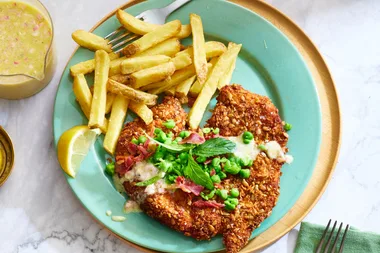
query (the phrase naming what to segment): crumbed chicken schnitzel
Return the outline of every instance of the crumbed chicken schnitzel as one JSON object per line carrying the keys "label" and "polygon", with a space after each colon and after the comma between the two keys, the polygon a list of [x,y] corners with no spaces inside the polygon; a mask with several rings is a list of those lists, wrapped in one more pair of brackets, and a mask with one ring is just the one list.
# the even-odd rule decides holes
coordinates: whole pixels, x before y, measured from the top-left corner
{"label": "crumbed chicken schnitzel", "polygon": [[[250,169],[249,178],[242,178],[237,175],[228,174],[226,178],[214,186],[228,190],[237,188],[239,192],[239,205],[233,210],[228,210],[219,207],[223,205],[223,199],[218,196],[213,197],[205,206],[202,197],[191,192],[186,192],[178,188],[174,188],[163,183],[158,191],[146,192],[146,187],[136,186],[136,178],[123,179],[124,187],[128,195],[139,203],[142,210],[150,216],[164,224],[186,235],[201,240],[207,240],[221,233],[227,252],[233,253],[237,252],[246,245],[253,230],[258,227],[263,220],[269,216],[279,197],[280,168],[285,161],[284,155],[287,151],[286,147],[288,136],[284,129],[278,110],[267,97],[251,93],[238,85],[228,85],[222,88],[217,98],[218,102],[206,126],[210,128],[219,128],[219,135],[224,137],[239,136],[246,131],[253,133],[255,145],[266,144],[275,141],[283,155],[275,158],[263,151],[259,151]],[[134,162],[128,163],[127,158],[131,153],[137,152],[130,148],[129,144],[133,138],[137,138],[145,133],[152,136],[156,128],[166,129],[162,124],[171,119],[175,121],[175,126],[171,131],[176,137],[185,127],[187,115],[176,98],[166,97],[162,103],[152,108],[154,115],[154,122],[147,126],[141,119],[136,119],[132,122],[126,124],[120,136],[116,150],[117,170],[121,179],[128,166],[128,171]],[[144,143],[146,150],[141,151],[141,156],[149,157],[151,155],[148,148]]]}

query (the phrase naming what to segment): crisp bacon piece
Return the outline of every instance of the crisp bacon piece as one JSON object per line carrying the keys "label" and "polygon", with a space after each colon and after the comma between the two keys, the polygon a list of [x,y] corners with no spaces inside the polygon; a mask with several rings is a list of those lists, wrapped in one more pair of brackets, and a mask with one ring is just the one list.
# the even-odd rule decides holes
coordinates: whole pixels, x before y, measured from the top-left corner
{"label": "crisp bacon piece", "polygon": [[192,193],[197,196],[199,196],[200,192],[205,188],[202,186],[198,185],[191,181],[187,179],[182,176],[180,176],[176,178],[176,183],[178,188],[179,188],[183,191],[188,193]]}
{"label": "crisp bacon piece", "polygon": [[128,143],[127,147],[128,153],[132,155],[136,155],[138,151],[138,145],[135,144],[131,142],[129,143]]}
{"label": "crisp bacon piece", "polygon": [[188,144],[201,144],[205,142],[205,138],[201,136],[197,133],[192,132],[189,136],[182,140],[179,144],[183,144],[187,143]]}
{"label": "crisp bacon piece", "polygon": [[197,201],[192,204],[193,206],[202,208],[206,207],[221,208],[222,208],[226,205],[217,202],[215,201],[209,201],[199,200]]}

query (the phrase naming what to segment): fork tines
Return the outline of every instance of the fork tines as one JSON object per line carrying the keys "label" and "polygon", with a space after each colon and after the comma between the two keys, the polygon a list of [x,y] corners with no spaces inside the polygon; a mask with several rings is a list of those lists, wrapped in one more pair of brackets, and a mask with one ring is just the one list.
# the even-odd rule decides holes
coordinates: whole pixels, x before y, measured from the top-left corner
{"label": "fork tines", "polygon": [[[326,246],[325,244],[323,253],[327,253],[329,252],[333,253],[336,252],[337,244],[341,230],[342,230],[343,223],[341,223],[335,236],[335,239],[331,248],[331,251],[329,251],[331,242],[334,235],[335,230],[337,223],[337,221],[335,221],[331,230],[330,232],[329,230],[332,220],[330,219],[324,231],[316,251],[316,253],[321,253],[322,251],[323,246],[327,236],[328,236]],[[347,224],[345,229],[344,232],[338,252],[340,253],[343,252],[344,243],[346,236],[347,232],[349,229],[349,224]],[[329,235],[326,234],[330,233],[329,234]]]}
{"label": "fork tines", "polygon": [[139,35],[136,35],[131,32],[130,32],[127,30],[122,26],[120,26],[120,27],[103,38],[108,39],[109,39],[108,45],[109,44],[113,45],[112,46],[111,49],[116,53],[120,52],[125,44],[134,40],[140,37]]}

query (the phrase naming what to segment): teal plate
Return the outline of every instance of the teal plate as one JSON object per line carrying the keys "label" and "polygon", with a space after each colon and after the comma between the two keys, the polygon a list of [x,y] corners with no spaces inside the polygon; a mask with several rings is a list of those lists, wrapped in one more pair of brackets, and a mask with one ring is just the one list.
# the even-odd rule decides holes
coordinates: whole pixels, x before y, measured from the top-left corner
{"label": "teal plate", "polygon": [[[241,84],[247,89],[256,93],[269,96],[279,109],[282,118],[293,125],[288,146],[295,159],[291,165],[285,165],[282,170],[280,198],[270,217],[265,220],[252,234],[252,238],[262,233],[283,217],[292,207],[305,189],[312,174],[319,152],[321,136],[321,115],[318,94],[311,75],[301,55],[288,39],[274,26],[258,15],[238,5],[220,0],[194,0],[171,15],[170,20],[179,19],[185,24],[189,22],[189,13],[198,13],[202,18],[206,39],[217,39],[223,42],[230,41],[244,44],[238,59],[232,81]],[[77,197],[92,215],[114,233],[127,240],[147,248],[168,252],[211,252],[223,249],[222,238],[218,236],[210,241],[197,241],[170,229],[142,213],[127,214],[127,220],[121,223],[113,222],[104,212],[111,209],[114,215],[123,215],[122,208],[127,198],[116,191],[110,179],[103,172],[107,155],[102,146],[102,138],[99,139],[86,158],[76,179],[67,178],[68,183]],[[93,58],[93,52],[79,48],[69,62],[62,76],[56,96],[53,120],[55,145],[63,132],[76,125],[87,124],[87,120],[76,103],[72,89],[72,80],[69,74],[69,67],[79,62]],[[171,2],[170,0],[152,0],[132,6],[126,10],[135,16],[145,10],[161,7]],[[119,26],[117,19],[113,15],[93,31],[98,35],[104,36]],[[216,103],[215,98],[210,105],[211,109]],[[133,116],[129,114],[127,121],[132,120]],[[209,118],[210,113],[203,118]]]}

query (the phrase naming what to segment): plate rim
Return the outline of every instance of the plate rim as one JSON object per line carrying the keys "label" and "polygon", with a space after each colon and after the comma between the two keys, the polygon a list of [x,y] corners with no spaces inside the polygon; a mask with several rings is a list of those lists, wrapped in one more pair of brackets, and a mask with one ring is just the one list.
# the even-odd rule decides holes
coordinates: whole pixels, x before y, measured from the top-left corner
{"label": "plate rim", "polygon": [[[307,215],[320,199],[324,192],[330,180],[335,169],[339,154],[342,136],[341,131],[341,108],[335,84],[330,71],[321,54],[313,42],[303,31],[300,27],[291,20],[288,16],[269,4],[261,0],[257,0],[253,1],[249,0],[226,0],[232,3],[236,4],[253,12],[264,19],[271,24],[283,34],[295,47],[303,59],[306,65],[307,66],[315,84],[319,99],[321,98],[317,82],[314,79],[316,74],[311,71],[309,62],[304,58],[305,56],[298,46],[294,44],[294,40],[290,38],[288,33],[284,31],[283,26],[273,22],[253,9],[255,5],[259,6],[256,8],[263,8],[273,12],[278,16],[284,19],[288,26],[293,27],[304,39],[308,43],[312,46],[311,51],[314,51],[316,58],[320,61],[320,65],[326,69],[324,72],[328,74],[327,79],[331,79],[330,81],[334,96],[333,100],[337,103],[336,113],[338,116],[338,120],[337,125],[338,129],[337,136],[336,151],[331,164],[330,170],[319,192],[313,201],[299,218],[280,233],[269,239],[262,238],[284,219],[291,210],[295,207],[305,194],[305,192],[309,186],[314,175],[322,153],[321,148],[314,169],[314,170],[304,191],[289,212],[273,225],[258,236],[251,240],[249,242],[240,252],[251,252],[265,247],[275,242],[287,233],[293,228]],[[115,14],[118,9],[125,9],[145,1],[147,0],[131,0],[119,6],[107,14],[88,30],[91,32],[97,28],[103,23]],[[112,234],[129,245],[144,252],[160,252],[154,250],[142,247],[118,235],[111,230],[99,221],[96,218],[92,213],[88,211],[91,217],[99,224]],[[80,47],[77,45],[73,52],[68,59],[66,64],[63,69],[66,69],[70,61]],[[52,120],[54,126],[54,113],[59,85],[57,85],[56,95],[54,101],[53,115]],[[256,245],[249,245],[256,241],[261,241]],[[60,84],[64,75],[64,70],[59,81]],[[87,210],[83,205],[79,198],[77,198],[83,208]],[[321,114],[323,115],[321,101],[320,101]],[[324,121],[322,115],[322,126]],[[319,144],[322,146],[322,139]],[[225,251],[217,251],[221,253]],[[75,195],[72,188],[70,188]]]}

